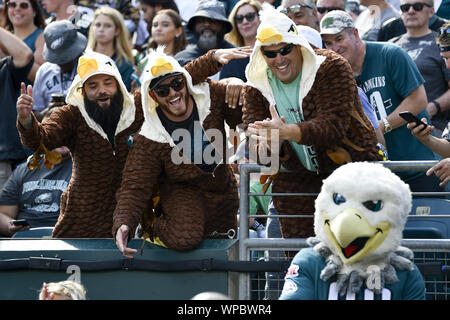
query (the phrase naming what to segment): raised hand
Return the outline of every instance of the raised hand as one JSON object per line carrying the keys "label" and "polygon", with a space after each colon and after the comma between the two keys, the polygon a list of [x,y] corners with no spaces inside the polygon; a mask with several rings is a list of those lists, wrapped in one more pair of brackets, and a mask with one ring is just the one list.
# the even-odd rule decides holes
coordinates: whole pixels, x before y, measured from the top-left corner
{"label": "raised hand", "polygon": [[250,56],[253,50],[251,47],[247,46],[243,47],[235,48],[224,49],[220,49],[216,50],[213,56],[216,61],[222,64],[226,64],[230,61],[234,59],[240,59],[245,58]]}
{"label": "raised hand", "polygon": [[33,89],[31,85],[26,86],[24,82],[22,82],[21,85],[21,94],[17,101],[16,107],[17,107],[18,118],[21,124],[25,126],[29,125],[31,122],[31,114],[33,107],[34,104],[33,99]]}

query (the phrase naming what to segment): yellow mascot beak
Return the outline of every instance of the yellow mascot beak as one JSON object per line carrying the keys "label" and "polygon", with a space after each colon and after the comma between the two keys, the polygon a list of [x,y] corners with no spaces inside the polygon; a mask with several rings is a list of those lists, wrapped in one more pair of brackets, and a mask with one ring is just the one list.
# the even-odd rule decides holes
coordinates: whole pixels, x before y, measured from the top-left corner
{"label": "yellow mascot beak", "polygon": [[271,27],[267,27],[263,29],[262,29],[257,36],[257,38],[262,44],[277,43],[282,42],[283,38],[282,36],[275,28]]}
{"label": "yellow mascot beak", "polygon": [[390,222],[383,222],[376,226],[372,226],[361,211],[351,208],[346,208],[333,219],[329,219],[324,211],[323,214],[323,222],[325,233],[329,240],[335,247],[339,255],[344,263],[349,265],[365,257],[381,245],[387,236],[390,230]]}

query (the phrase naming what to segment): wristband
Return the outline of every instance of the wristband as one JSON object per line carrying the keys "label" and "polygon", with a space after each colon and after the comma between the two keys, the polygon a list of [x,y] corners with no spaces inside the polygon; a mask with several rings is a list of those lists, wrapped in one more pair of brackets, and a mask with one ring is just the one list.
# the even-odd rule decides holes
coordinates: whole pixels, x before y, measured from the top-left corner
{"label": "wristband", "polygon": [[392,128],[389,123],[387,119],[388,118],[383,118],[382,120],[384,124],[384,133],[388,133],[388,132],[392,131]]}
{"label": "wristband", "polygon": [[432,100],[434,101],[431,101],[431,103],[435,104],[435,105],[437,109],[437,113],[435,114],[439,114],[441,113],[441,109],[440,102],[439,104],[436,100]]}

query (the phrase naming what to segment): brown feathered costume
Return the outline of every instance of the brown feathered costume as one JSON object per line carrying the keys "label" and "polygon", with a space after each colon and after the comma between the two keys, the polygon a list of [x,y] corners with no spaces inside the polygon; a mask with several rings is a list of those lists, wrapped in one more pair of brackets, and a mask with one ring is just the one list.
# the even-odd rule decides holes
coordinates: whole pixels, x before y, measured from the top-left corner
{"label": "brown feathered costume", "polygon": [[[137,132],[143,123],[143,114],[140,105],[135,107],[133,98],[127,91],[119,72],[112,61],[105,56],[91,52],[79,59],[78,73],[73,82],[66,100],[68,105],[59,108],[52,113],[51,117],[41,124],[32,115],[33,123],[31,129],[25,129],[17,122],[18,128],[23,144],[32,151],[37,150],[41,142],[50,150],[62,146],[67,146],[70,150],[73,161],[72,177],[68,187],[61,197],[60,206],[60,216],[53,232],[53,237],[60,238],[111,238],[112,216],[116,204],[115,194],[121,182],[121,175],[130,147],[126,144],[129,136]],[[124,99],[123,108],[115,134],[114,149],[105,132],[87,113],[84,104],[83,96],[80,89],[84,81],[95,74],[108,74],[114,76],[118,83]]]}
{"label": "brown feathered costume", "polygon": [[[261,23],[258,29],[256,44],[246,71],[249,87],[246,87],[244,94],[243,120],[245,129],[253,122],[270,118],[269,103],[275,104],[276,100],[268,79],[268,68],[261,51],[261,46],[272,45],[280,43],[292,43],[300,46],[303,58],[302,73],[300,84],[299,105],[305,121],[297,123],[301,131],[301,144],[313,147],[317,155],[318,170],[308,170],[303,166],[290,142],[286,141],[281,145],[280,162],[283,167],[294,172],[288,173],[280,173],[273,183],[272,192],[277,193],[319,193],[323,181],[339,164],[331,160],[340,161],[374,161],[378,160],[375,132],[371,123],[363,111],[351,68],[347,61],[339,55],[324,49],[313,50],[307,41],[298,33],[294,23],[284,15],[265,5],[261,15]],[[280,197],[274,196],[273,201],[278,214],[303,215],[311,215],[311,218],[279,218],[283,237],[288,238],[305,238],[313,235],[314,197]]]}
{"label": "brown feathered costume", "polygon": [[[135,137],[124,171],[122,184],[117,195],[118,204],[114,213],[113,236],[121,225],[126,225],[130,228],[129,237],[133,235],[139,223],[143,226],[143,234],[152,240],[156,239],[166,247],[177,250],[188,250],[197,247],[203,238],[209,237],[215,232],[224,233],[233,228],[236,232],[236,216],[238,208],[238,195],[236,181],[229,165],[221,163],[210,173],[203,171],[195,163],[173,163],[173,154],[182,156],[186,159],[191,159],[191,154],[182,155],[180,150],[162,124],[156,110],[158,106],[148,93],[151,80],[170,73],[181,72],[185,77],[189,93],[195,101],[198,111],[200,124],[214,146],[213,142],[208,133],[208,129],[218,129],[223,137],[226,137],[224,122],[234,129],[242,120],[241,108],[231,109],[225,102],[226,84],[209,80],[205,81],[206,77],[216,73],[221,69],[212,56],[212,51],[188,64],[185,68],[180,67],[176,60],[166,55],[159,49],[150,53],[141,93],[137,92],[135,96],[136,103],[142,100],[145,119],[142,129]],[[220,147],[215,145],[215,150],[225,155],[226,140]],[[154,208],[152,198],[159,195],[159,204]]]}

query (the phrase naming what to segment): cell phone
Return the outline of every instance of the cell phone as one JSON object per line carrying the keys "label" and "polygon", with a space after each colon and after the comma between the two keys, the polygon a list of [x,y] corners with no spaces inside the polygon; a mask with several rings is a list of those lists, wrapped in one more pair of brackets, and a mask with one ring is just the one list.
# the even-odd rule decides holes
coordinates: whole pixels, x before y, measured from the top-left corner
{"label": "cell phone", "polygon": [[29,224],[26,219],[20,219],[18,220],[13,220],[13,224],[16,226],[29,226]]}
{"label": "cell phone", "polygon": [[425,129],[427,126],[427,124],[426,124],[417,117],[410,112],[408,111],[403,111],[405,112],[400,112],[399,115],[405,120],[409,123],[413,123],[412,122],[416,123],[417,126],[423,124]]}

